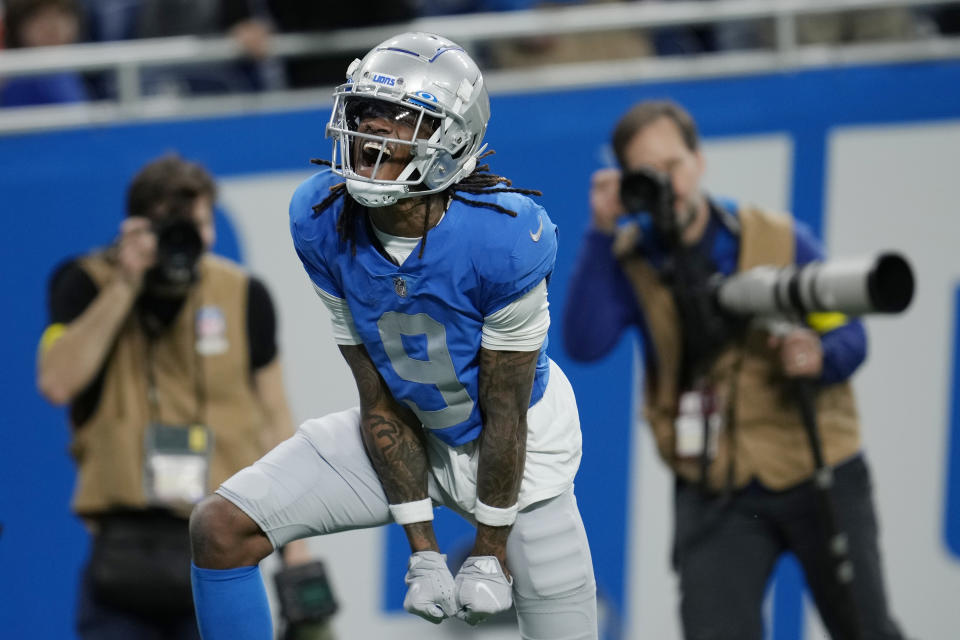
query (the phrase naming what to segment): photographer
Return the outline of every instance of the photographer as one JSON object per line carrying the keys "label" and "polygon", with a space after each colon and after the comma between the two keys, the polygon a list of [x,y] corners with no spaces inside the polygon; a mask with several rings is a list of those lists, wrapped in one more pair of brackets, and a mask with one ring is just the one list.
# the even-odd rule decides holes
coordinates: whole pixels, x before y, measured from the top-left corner
{"label": "photographer", "polygon": [[[276,321],[272,301],[264,285],[231,262],[207,253],[214,241],[213,204],[217,188],[205,168],[169,154],[146,165],[132,181],[127,194],[127,214],[115,243],[62,264],[51,277],[49,291],[49,323],[39,347],[38,387],[54,405],[68,404],[73,435],[71,450],[79,470],[72,506],[92,533],[92,553],[81,580],[77,624],[80,638],[199,638],[192,606],[188,520],[192,507],[218,484],[293,433],[276,341]],[[292,550],[304,560],[305,549]]]}
{"label": "photographer", "polygon": [[[787,330],[726,315],[718,308],[713,293],[717,279],[760,265],[787,266],[823,259],[821,248],[807,229],[789,217],[708,197],[700,188],[704,165],[695,124],[684,108],[666,100],[635,104],[617,123],[611,141],[621,170],[605,169],[593,174],[590,197],[592,220],[573,274],[565,311],[564,340],[570,356],[583,361],[597,360],[611,350],[627,326],[638,327],[645,369],[644,409],[661,456],[676,477],[674,563],[680,582],[680,613],[686,639],[750,640],[763,638],[762,602],[768,578],[779,555],[789,550],[797,556],[825,624],[833,638],[893,639],[902,637],[887,611],[869,472],[861,446],[858,417],[849,378],[866,357],[866,338],[862,324],[836,313],[811,314]],[[851,611],[845,610],[820,514],[813,459],[796,399],[789,393],[793,379],[814,380],[818,389],[814,411],[826,464],[834,469],[832,496],[840,529],[846,533],[854,572]]]}

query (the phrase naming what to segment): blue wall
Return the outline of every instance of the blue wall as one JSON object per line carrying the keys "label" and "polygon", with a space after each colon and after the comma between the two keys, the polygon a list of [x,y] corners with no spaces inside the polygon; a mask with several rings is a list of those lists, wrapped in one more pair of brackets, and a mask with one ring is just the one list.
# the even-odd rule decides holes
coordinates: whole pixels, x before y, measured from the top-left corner
{"label": "blue wall", "polygon": [[[124,186],[140,166],[163,151],[174,150],[209,167],[218,177],[307,168],[309,157],[329,155],[329,145],[321,137],[327,114],[315,111],[118,126],[0,138],[0,264],[7,285],[1,317],[0,390],[5,411],[0,452],[0,630],[14,638],[71,638],[75,580],[88,543],[81,527],[67,512],[74,471],[67,455],[68,432],[64,412],[50,407],[36,393],[34,381],[35,347],[45,323],[45,290],[47,275],[59,260],[111,239],[121,219]],[[488,141],[499,153],[491,159],[494,170],[513,179],[518,186],[542,189],[543,203],[561,228],[560,252],[551,294],[554,317],[551,354],[568,374],[579,396],[584,434],[584,457],[577,483],[581,509],[592,543],[599,586],[618,609],[624,597],[632,349],[626,339],[608,359],[588,366],[570,361],[562,349],[560,324],[567,280],[588,215],[586,189],[590,173],[599,166],[602,148],[616,119],[634,100],[668,96],[688,106],[706,137],[779,132],[792,136],[795,151],[791,201],[796,215],[818,232],[822,227],[826,137],[832,126],[960,118],[960,61],[856,68],[495,97]],[[799,576],[789,567],[780,575],[773,635],[780,640],[799,637]],[[396,574],[385,586],[385,607],[395,607],[401,582]],[[392,571],[406,551],[391,536],[387,551]],[[948,496],[960,496],[960,470],[954,470]],[[237,242],[227,237],[220,251],[238,256]],[[947,530],[958,550],[956,528]],[[449,538],[463,534],[452,524]]]}
{"label": "blue wall", "polygon": [[954,291],[953,343],[952,347],[953,361],[951,385],[951,395],[949,439],[946,446],[948,475],[945,494],[946,500],[944,527],[944,536],[947,546],[955,556],[960,557],[960,285]]}

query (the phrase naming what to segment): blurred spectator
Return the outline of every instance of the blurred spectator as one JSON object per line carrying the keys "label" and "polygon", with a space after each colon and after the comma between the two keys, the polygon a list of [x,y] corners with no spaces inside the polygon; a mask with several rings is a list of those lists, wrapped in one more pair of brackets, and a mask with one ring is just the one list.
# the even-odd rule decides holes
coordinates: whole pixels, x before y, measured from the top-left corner
{"label": "blurred spectator", "polygon": [[115,41],[137,38],[136,29],[137,13],[141,4],[141,0],[80,0],[83,8],[86,30],[86,39],[95,42]]}
{"label": "blurred spectator", "polygon": [[[688,25],[663,27],[653,30],[652,38],[655,51],[657,55],[697,54],[719,50],[715,26],[705,25]],[[676,0],[660,0],[664,2],[671,2]]]}
{"label": "blurred spectator", "polygon": [[[657,55],[698,54],[729,50],[753,49],[773,46],[773,33],[769,22],[745,21],[711,23],[710,24],[669,26],[653,30],[653,45]],[[666,2],[677,0],[660,0]]]}
{"label": "blurred spectator", "polygon": [[[800,45],[823,44],[841,44],[854,42],[888,40],[893,41],[911,38],[916,35],[917,29],[914,11],[904,8],[885,8],[838,13],[830,13],[830,7],[825,5],[825,13],[801,15],[796,17],[796,43]],[[773,21],[768,20],[723,22],[712,24],[666,27],[654,31],[654,47],[658,55],[695,54],[729,50],[738,50],[774,47],[775,43]],[[666,2],[684,0],[660,0]]]}
{"label": "blurred spectator", "polygon": [[420,16],[450,15],[483,12],[509,11],[530,9],[539,4],[536,0],[414,0],[413,4],[416,14]]}
{"label": "blurred spectator", "polygon": [[[839,45],[857,42],[890,41],[899,41],[915,37],[918,32],[916,14],[909,9],[897,8],[885,8],[841,13],[808,14],[796,17],[795,43],[801,46],[818,44]],[[773,21],[748,23],[722,23],[715,26],[715,39],[718,50],[769,48],[776,46]]]}
{"label": "blurred spectator", "polygon": [[[79,8],[74,0],[8,0],[4,20],[6,31],[6,47],[11,48],[46,47],[71,44],[77,41],[80,25]],[[0,88],[0,107],[23,106],[46,104],[82,102],[89,98],[79,75],[70,71],[50,74],[9,78]]]}
{"label": "blurred spectator", "polygon": [[[278,31],[283,33],[333,30],[405,22],[417,17],[412,0],[369,0],[361,4],[306,2],[299,0],[265,0],[266,8],[273,20]],[[284,62],[287,84],[291,88],[339,85],[345,81],[344,71],[352,60],[366,52],[366,46],[361,42],[356,51],[325,55],[294,58]]]}
{"label": "blurred spectator", "polygon": [[[231,35],[251,59],[242,63],[207,63],[199,65],[155,68],[143,72],[145,94],[206,95],[280,88],[284,85],[293,88],[340,84],[344,79],[343,71],[351,60],[364,51],[361,45],[356,52],[295,58],[279,63],[268,59],[272,31],[284,33],[322,31],[407,21],[416,16],[411,0],[373,0],[361,6],[342,3],[304,2],[297,0],[85,0],[90,40],[99,41],[191,35]],[[112,78],[99,81],[98,94],[112,98],[116,92]]]}
{"label": "blurred spectator", "polygon": [[816,44],[838,44],[884,40],[891,41],[910,39],[916,35],[916,27],[914,14],[909,8],[883,8],[835,14],[816,14],[798,17],[797,22],[797,43],[801,45]]}
{"label": "blurred spectator", "polygon": [[[488,45],[485,52],[488,64],[494,67],[511,68],[550,64],[585,62],[604,60],[644,57],[653,53],[652,46],[645,32],[638,29],[628,29],[576,34],[566,34],[497,41]],[[527,2],[520,0],[514,3],[495,1],[489,3],[498,5],[513,4],[518,8],[546,8],[568,6],[572,4],[609,4],[623,0],[587,0],[580,2]]]}
{"label": "blurred spectator", "polygon": [[[250,59],[238,62],[220,62],[145,68],[142,74],[142,88],[144,95],[211,95],[279,88],[280,84],[271,76],[269,64],[263,62],[267,54],[270,26],[259,0],[82,0],[89,42],[103,42],[143,38],[157,38],[190,35],[205,36],[232,35]],[[113,99],[117,93],[115,76],[111,73],[94,75],[90,80],[93,92],[99,97]]]}
{"label": "blurred spectator", "polygon": [[955,35],[960,33],[960,6],[948,6],[932,9],[928,14],[938,33],[946,35]]}
{"label": "blurred spectator", "polygon": [[[249,0],[140,0],[136,30],[137,37],[153,38],[188,35],[232,35],[252,60],[262,59],[266,56],[269,37],[269,25],[251,6]],[[256,62],[205,63],[197,65],[153,69],[145,73],[146,93],[206,95],[255,91],[263,88],[263,78]]]}
{"label": "blurred spectator", "polygon": [[[478,44],[473,54],[487,67],[502,68],[513,68],[552,64],[643,57],[651,54],[651,46],[645,34],[639,29],[593,33],[552,35],[502,40]],[[417,16],[449,15],[482,12],[500,12],[563,7],[578,4],[607,4],[623,0],[555,0],[547,2],[539,0],[414,0]]]}

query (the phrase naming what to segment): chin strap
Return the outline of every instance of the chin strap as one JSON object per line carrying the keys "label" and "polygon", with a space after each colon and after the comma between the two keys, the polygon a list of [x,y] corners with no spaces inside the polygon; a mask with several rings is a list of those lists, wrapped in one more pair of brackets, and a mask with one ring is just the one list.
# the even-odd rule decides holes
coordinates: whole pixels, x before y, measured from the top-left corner
{"label": "chin strap", "polygon": [[476,157],[471,157],[464,165],[456,175],[455,178],[450,184],[455,184],[459,182],[464,178],[470,175],[475,169],[477,164]]}
{"label": "chin strap", "polygon": [[484,154],[489,144],[484,143],[468,160],[459,171],[451,184],[459,183],[460,181],[470,175],[476,168],[479,157]]}
{"label": "chin strap", "polygon": [[380,184],[351,179],[346,179],[347,192],[362,205],[373,208],[388,206],[393,204],[410,191],[409,185]]}
{"label": "chin strap", "polygon": [[[347,178],[346,183],[349,194],[361,204],[368,207],[375,208],[393,205],[400,199],[408,196],[408,194],[418,195],[422,192],[411,192],[410,185],[373,183],[355,179]],[[478,156],[482,155],[488,145],[484,144],[476,153],[469,158],[451,180],[445,182],[438,188],[431,189],[430,194],[450,185],[455,184],[471,174],[476,169]],[[414,169],[423,170],[423,162],[415,158],[408,163],[397,179],[402,180],[408,179]]]}

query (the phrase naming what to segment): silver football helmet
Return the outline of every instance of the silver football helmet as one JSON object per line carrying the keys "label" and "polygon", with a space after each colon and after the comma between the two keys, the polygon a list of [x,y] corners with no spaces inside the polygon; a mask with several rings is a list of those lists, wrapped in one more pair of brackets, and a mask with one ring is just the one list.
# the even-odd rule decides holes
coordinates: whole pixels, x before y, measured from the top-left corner
{"label": "silver football helmet", "polygon": [[[440,192],[473,172],[477,159],[485,147],[482,142],[490,115],[489,98],[479,68],[460,46],[438,35],[412,32],[398,35],[373,48],[363,59],[354,60],[347,70],[347,82],[335,89],[333,110],[325,134],[333,140],[333,171],[345,178],[349,193],[360,203],[371,208],[394,204],[400,199]],[[385,169],[395,155],[410,159],[395,178],[387,179]],[[386,118],[388,125],[360,129],[362,122],[378,118]]]}

